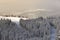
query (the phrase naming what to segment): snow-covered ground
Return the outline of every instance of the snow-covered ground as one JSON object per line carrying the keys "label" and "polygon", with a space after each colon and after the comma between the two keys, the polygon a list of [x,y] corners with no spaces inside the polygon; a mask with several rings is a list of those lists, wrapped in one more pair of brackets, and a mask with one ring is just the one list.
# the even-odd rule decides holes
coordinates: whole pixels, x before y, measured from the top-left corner
{"label": "snow-covered ground", "polygon": [[19,24],[20,19],[24,19],[25,20],[29,18],[25,18],[13,17],[6,17],[0,16],[0,20],[1,18],[4,19],[10,19],[11,21],[17,23],[15,24]]}

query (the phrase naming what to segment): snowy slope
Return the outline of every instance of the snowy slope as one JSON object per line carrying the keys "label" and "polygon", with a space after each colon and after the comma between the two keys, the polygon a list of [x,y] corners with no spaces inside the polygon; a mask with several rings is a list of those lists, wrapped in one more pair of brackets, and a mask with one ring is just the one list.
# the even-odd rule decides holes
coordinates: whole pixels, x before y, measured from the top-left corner
{"label": "snowy slope", "polygon": [[22,19],[26,20],[28,18],[24,18],[14,17],[6,17],[0,16],[0,20],[1,18],[4,19],[10,19],[11,21],[17,23],[15,24],[19,24],[19,20]]}

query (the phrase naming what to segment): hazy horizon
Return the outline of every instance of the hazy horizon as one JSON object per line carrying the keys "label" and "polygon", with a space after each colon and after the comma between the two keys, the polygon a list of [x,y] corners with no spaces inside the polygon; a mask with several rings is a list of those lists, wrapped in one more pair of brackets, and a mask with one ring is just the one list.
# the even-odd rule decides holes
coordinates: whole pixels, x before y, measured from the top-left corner
{"label": "hazy horizon", "polygon": [[[20,12],[25,12],[26,10],[26,12],[31,10],[35,10],[42,9],[46,11],[46,9],[48,13],[48,11],[52,12],[48,14],[54,13],[52,14],[55,14],[53,15],[60,14],[60,7],[59,3],[60,5],[60,0],[0,0],[0,13],[1,11],[4,12],[4,11],[7,12],[5,11],[12,12],[10,11]],[[44,12],[44,11],[43,10],[43,12]],[[12,13],[11,12],[11,14],[12,14]],[[17,14],[17,13],[16,12],[16,14]],[[23,13],[21,13],[21,14],[22,14]]]}

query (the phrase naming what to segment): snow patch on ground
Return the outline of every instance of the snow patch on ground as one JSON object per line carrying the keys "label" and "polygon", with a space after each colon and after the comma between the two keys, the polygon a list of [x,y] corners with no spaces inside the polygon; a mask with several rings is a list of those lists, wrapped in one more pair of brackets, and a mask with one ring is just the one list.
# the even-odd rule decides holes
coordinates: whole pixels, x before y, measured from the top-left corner
{"label": "snow patch on ground", "polygon": [[15,24],[19,24],[20,19],[24,19],[25,20],[29,18],[25,18],[13,17],[6,17],[0,16],[0,20],[1,18],[4,19],[10,19],[11,21],[17,23]]}

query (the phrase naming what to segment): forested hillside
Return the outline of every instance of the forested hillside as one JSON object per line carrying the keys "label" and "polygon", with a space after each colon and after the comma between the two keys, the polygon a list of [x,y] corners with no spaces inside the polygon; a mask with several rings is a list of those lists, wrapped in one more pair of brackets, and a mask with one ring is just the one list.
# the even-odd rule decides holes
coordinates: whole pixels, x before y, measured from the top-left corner
{"label": "forested hillside", "polygon": [[[40,17],[35,19],[27,19],[28,20],[20,19],[19,25],[18,25],[10,20],[9,19],[0,19],[0,40],[54,40],[54,39],[56,40],[57,38],[56,38],[56,32],[58,34],[59,30],[57,30],[60,25],[59,24],[60,24],[60,21],[59,21],[60,20],[60,17],[47,17],[47,18]],[[54,34],[54,35],[53,34]],[[52,36],[53,35],[53,36]]]}

